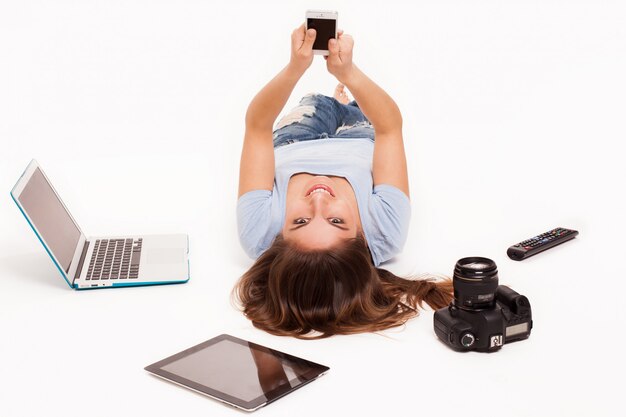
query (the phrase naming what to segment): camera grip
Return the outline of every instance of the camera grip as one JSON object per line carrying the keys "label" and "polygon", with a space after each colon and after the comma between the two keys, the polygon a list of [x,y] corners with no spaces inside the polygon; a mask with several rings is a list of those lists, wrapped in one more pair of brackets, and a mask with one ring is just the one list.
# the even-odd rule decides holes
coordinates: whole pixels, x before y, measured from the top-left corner
{"label": "camera grip", "polygon": [[508,287],[503,285],[499,285],[496,291],[496,300],[510,309],[514,313],[518,315],[526,315],[530,310],[530,305],[529,301],[527,297],[520,294]]}

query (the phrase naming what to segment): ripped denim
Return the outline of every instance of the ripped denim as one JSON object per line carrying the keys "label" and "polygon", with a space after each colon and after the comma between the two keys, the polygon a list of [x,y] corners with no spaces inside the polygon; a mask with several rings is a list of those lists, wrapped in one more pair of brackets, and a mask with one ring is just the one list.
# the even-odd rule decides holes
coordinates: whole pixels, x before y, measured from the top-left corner
{"label": "ripped denim", "polygon": [[314,140],[328,138],[369,138],[374,141],[374,130],[371,124],[354,101],[345,105],[333,98],[318,94],[311,94],[303,97],[298,105],[279,121],[275,128],[273,135],[274,148],[301,141]]}

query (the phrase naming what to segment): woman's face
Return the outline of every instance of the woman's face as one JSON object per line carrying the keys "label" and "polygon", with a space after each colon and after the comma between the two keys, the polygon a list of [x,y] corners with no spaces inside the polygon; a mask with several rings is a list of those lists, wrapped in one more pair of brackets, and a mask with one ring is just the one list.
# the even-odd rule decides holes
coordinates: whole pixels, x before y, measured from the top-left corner
{"label": "woman's face", "polygon": [[284,226],[282,232],[284,238],[289,241],[295,242],[304,249],[320,249],[332,247],[344,239],[356,237],[361,225],[354,191],[349,183],[345,178],[337,177],[316,176],[309,174],[297,174],[290,178],[287,192],[286,203],[286,214]]}

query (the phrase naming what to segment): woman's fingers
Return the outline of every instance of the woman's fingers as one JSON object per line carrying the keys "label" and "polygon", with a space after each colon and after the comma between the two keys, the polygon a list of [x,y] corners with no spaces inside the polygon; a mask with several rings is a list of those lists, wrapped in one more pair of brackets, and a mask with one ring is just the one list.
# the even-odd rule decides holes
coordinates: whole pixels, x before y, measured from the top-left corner
{"label": "woman's fingers", "polygon": [[313,57],[313,52],[312,50],[316,35],[316,30],[311,28],[306,31],[304,23],[292,32],[291,41],[291,54],[290,63],[296,68],[302,71],[306,71],[312,63]]}
{"label": "woman's fingers", "polygon": [[316,36],[316,30],[311,28],[306,31],[306,33],[304,41],[302,45],[302,50],[303,48],[305,52],[306,51],[312,50],[313,44],[315,40]]}
{"label": "woman's fingers", "polygon": [[305,34],[304,28],[304,24],[301,25],[301,26],[293,30],[291,38],[292,44],[292,50],[298,50],[302,44]]}

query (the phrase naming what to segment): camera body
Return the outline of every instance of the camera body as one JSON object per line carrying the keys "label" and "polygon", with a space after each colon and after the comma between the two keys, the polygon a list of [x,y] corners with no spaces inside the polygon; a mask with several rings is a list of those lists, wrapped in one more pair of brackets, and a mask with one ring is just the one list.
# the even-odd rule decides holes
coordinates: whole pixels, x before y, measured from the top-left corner
{"label": "camera body", "polygon": [[498,350],[506,343],[528,338],[532,327],[532,313],[528,298],[503,285],[498,285],[497,267],[493,261],[487,258],[472,257],[459,260],[456,265],[453,279],[454,291],[454,300],[449,306],[437,310],[434,315],[434,329],[438,337],[451,348],[462,351],[473,350],[486,352]]}

